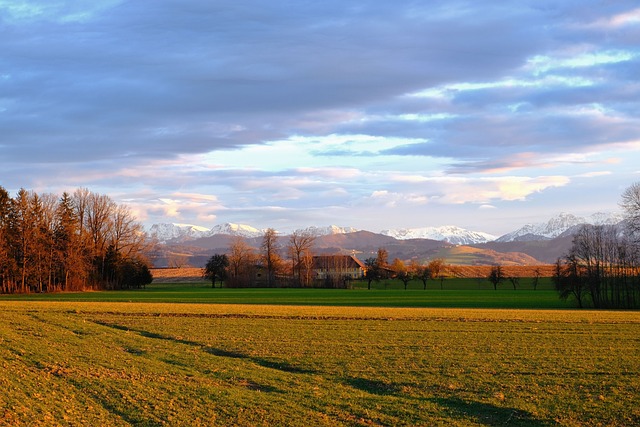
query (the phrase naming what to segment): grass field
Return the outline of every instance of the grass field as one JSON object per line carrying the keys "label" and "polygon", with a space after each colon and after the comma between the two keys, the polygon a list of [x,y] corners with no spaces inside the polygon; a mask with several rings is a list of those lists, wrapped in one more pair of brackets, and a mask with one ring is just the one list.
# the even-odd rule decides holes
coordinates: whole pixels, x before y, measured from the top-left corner
{"label": "grass field", "polygon": [[145,303],[4,301],[0,303],[0,387],[0,425],[25,426],[43,425],[178,426],[219,425],[258,426],[290,425],[321,426],[439,426],[552,426],[640,426],[640,313],[561,310],[449,309]]}
{"label": "grass field", "polygon": [[161,302],[294,305],[398,307],[459,307],[482,308],[527,308],[550,309],[575,308],[575,303],[571,301],[561,301],[548,279],[541,279],[539,289],[534,291],[529,283],[524,278],[517,291],[503,283],[498,291],[494,291],[488,281],[471,279],[453,279],[444,281],[442,291],[438,280],[430,283],[428,289],[424,291],[420,282],[410,282],[409,290],[405,291],[401,282],[393,281],[374,283],[372,290],[367,290],[365,282],[353,282],[354,289],[245,289],[220,288],[212,289],[209,283],[155,283],[142,290],[16,295],[0,295],[0,300],[17,301],[65,301],[110,302]]}

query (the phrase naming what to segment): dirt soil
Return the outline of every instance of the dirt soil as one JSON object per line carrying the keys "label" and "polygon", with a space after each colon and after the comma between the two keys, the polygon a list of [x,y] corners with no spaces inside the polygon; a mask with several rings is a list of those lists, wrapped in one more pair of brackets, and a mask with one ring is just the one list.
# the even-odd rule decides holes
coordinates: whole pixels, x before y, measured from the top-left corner
{"label": "dirt soil", "polygon": [[206,281],[202,277],[203,268],[185,267],[180,268],[154,268],[150,269],[153,276],[153,282],[158,283],[168,282],[172,283],[191,282],[199,282]]}
{"label": "dirt soil", "polygon": [[[151,271],[155,283],[164,283],[199,282],[206,281],[202,277],[203,268],[185,267],[178,268],[152,268]],[[531,266],[502,266],[503,274],[507,277],[534,277],[537,269],[540,273],[540,277],[552,277],[554,272],[554,265],[533,265]],[[461,278],[486,278],[489,274],[492,266],[463,266],[449,265],[445,267],[446,275]]]}

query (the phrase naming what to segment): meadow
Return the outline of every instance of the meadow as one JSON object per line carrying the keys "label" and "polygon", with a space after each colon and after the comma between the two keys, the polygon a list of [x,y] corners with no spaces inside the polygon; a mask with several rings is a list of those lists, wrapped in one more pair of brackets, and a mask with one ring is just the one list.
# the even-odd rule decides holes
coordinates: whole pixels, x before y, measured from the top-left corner
{"label": "meadow", "polygon": [[[283,298],[282,289],[252,290],[211,289],[204,284],[165,285],[156,292],[219,295],[225,291],[241,291],[242,298],[228,294],[232,304],[192,302],[204,297],[185,299],[191,303],[146,302],[133,294],[152,294],[153,287],[130,294],[131,302],[108,302],[110,292],[92,292],[93,301],[78,301],[75,294],[46,295],[60,300],[39,301],[7,297],[0,301],[0,387],[0,425],[225,426],[416,426],[476,426],[497,425],[532,426],[621,426],[640,425],[640,312],[593,311],[565,309],[458,308],[380,307],[333,305],[334,295],[326,305],[299,305],[292,296],[292,304],[240,304],[254,292],[256,300]],[[355,298],[370,294],[436,295],[450,293],[499,294],[504,291],[378,289],[370,291],[357,289],[337,291]],[[510,294],[527,293],[541,296],[545,291],[511,290]],[[322,294],[317,290],[309,290],[307,297]]]}
{"label": "meadow", "polygon": [[0,300],[19,301],[74,301],[97,302],[151,302],[295,305],[348,306],[393,307],[458,307],[481,308],[527,308],[550,309],[575,308],[576,304],[571,301],[561,301],[553,289],[549,278],[542,278],[538,287],[534,291],[529,279],[523,279],[515,292],[510,285],[503,283],[496,292],[487,280],[469,279],[447,279],[441,285],[440,281],[429,281],[426,292],[421,281],[412,281],[406,291],[401,282],[397,280],[374,282],[368,291],[366,282],[357,281],[351,282],[351,289],[291,288],[261,288],[253,289],[231,288],[211,288],[211,283],[201,282],[175,283],[153,283],[145,289],[101,292],[78,292],[0,295]]}

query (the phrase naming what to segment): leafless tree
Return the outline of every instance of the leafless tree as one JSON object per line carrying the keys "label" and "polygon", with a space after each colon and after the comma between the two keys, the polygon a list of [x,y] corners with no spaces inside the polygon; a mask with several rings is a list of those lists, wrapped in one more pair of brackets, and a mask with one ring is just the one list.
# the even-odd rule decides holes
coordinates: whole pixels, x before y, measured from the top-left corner
{"label": "leafless tree", "polygon": [[640,182],[637,182],[628,187],[623,193],[620,205],[624,209],[628,227],[631,232],[635,235],[637,239],[640,234]]}
{"label": "leafless tree", "polygon": [[189,266],[189,256],[190,255],[172,252],[167,255],[167,262],[169,268],[181,268]]}
{"label": "leafless tree", "polygon": [[308,263],[304,262],[305,258],[309,258],[312,257],[312,249],[316,239],[315,234],[308,230],[296,230],[290,235],[289,240],[288,252],[292,262],[292,274],[294,282],[299,286],[307,286],[309,283],[307,279],[310,275],[304,270]]}
{"label": "leafless tree", "polygon": [[146,246],[147,236],[142,226],[133,215],[128,207],[124,205],[117,205],[112,210],[112,224],[108,238],[110,246],[112,246],[116,252],[130,258],[134,254],[138,254],[143,252]]}
{"label": "leafless tree", "polygon": [[537,287],[539,283],[539,280],[542,274],[541,269],[538,267],[536,267],[533,272],[534,274],[532,281],[534,291],[535,290],[537,290]]}
{"label": "leafless tree", "polygon": [[282,259],[279,254],[279,249],[277,232],[273,228],[269,228],[264,232],[261,248],[263,264],[267,272],[267,286],[270,287],[275,286],[276,274],[281,270],[282,264]]}
{"label": "leafless tree", "polygon": [[492,284],[494,288],[494,290],[497,290],[498,285],[504,281],[505,277],[501,266],[499,265],[494,265],[496,266],[492,266],[488,277],[487,278]]}
{"label": "leafless tree", "polygon": [[94,193],[90,193],[86,210],[85,227],[91,240],[93,256],[97,258],[104,258],[109,241],[110,233],[113,227],[114,212],[116,208],[116,204],[107,196]]}
{"label": "leafless tree", "polygon": [[229,264],[228,271],[229,279],[227,284],[231,287],[249,287],[253,280],[253,274],[256,261],[256,256],[254,248],[249,245],[242,237],[235,237],[231,243],[228,255],[228,260]]}
{"label": "leafless tree", "polygon": [[640,286],[638,250],[637,245],[628,239],[615,225],[583,225],[574,236],[572,247],[563,264],[555,269],[561,273],[555,275],[555,284],[562,297],[574,296],[581,306],[588,295],[595,308],[637,308],[640,304]]}

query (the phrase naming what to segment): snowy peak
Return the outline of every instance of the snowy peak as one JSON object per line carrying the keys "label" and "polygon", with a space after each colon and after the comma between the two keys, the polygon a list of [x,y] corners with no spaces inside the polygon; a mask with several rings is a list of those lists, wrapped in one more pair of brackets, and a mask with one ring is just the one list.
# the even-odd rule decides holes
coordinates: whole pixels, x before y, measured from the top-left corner
{"label": "snowy peak", "polygon": [[181,243],[218,234],[222,234],[245,237],[258,237],[264,234],[264,230],[259,230],[253,227],[246,225],[229,223],[217,225],[211,229],[205,227],[189,224],[164,223],[151,225],[150,234],[158,241],[162,243]]}
{"label": "snowy peak", "polygon": [[[455,226],[426,227],[418,228],[384,230],[379,233],[399,240],[418,239],[426,239],[442,241],[457,245],[469,245],[496,241],[501,242],[547,240],[561,236],[565,232],[571,233],[571,229],[582,224],[606,225],[617,224],[623,220],[622,214],[598,212],[587,217],[582,217],[567,213],[562,213],[550,219],[546,222],[534,224],[527,224],[520,228],[499,238],[487,233],[469,230]],[[217,235],[228,235],[249,238],[258,238],[264,235],[265,230],[242,224],[228,223],[217,225],[210,229],[205,227],[189,224],[166,223],[152,225],[148,233],[161,243],[182,243],[206,237]],[[333,225],[323,227],[311,226],[304,230],[318,236],[323,236],[353,233],[361,230],[350,227],[342,227]]]}
{"label": "snowy peak", "polygon": [[467,230],[456,226],[442,226],[438,227],[429,227],[393,230],[382,230],[381,234],[389,236],[399,240],[418,239],[427,239],[445,241],[452,244],[461,245],[484,243],[495,240],[497,237],[486,233]]}
{"label": "snowy peak", "polygon": [[150,234],[160,242],[164,243],[169,241],[178,242],[182,242],[207,236],[210,231],[209,229],[204,227],[188,224],[164,223],[151,225]]}
{"label": "snowy peak", "polygon": [[245,237],[252,238],[261,236],[264,234],[264,230],[260,230],[248,225],[239,224],[231,223],[224,223],[226,224],[217,225],[210,230],[210,235],[223,234],[228,235]]}
{"label": "snowy peak", "polygon": [[342,227],[334,225],[323,227],[310,226],[304,230],[316,236],[323,236],[339,234],[344,234],[357,232],[358,230],[352,227]]}
{"label": "snowy peak", "polygon": [[595,225],[614,225],[619,223],[624,220],[624,216],[620,213],[614,213],[598,212],[593,214],[587,218],[587,223]]}
{"label": "snowy peak", "polygon": [[497,239],[498,242],[505,242],[529,240],[537,240],[552,239],[558,237],[571,228],[584,224],[605,225],[617,224],[624,218],[619,214],[611,214],[599,212],[587,217],[581,217],[568,213],[561,213],[544,223],[528,224],[513,232],[507,234]]}

